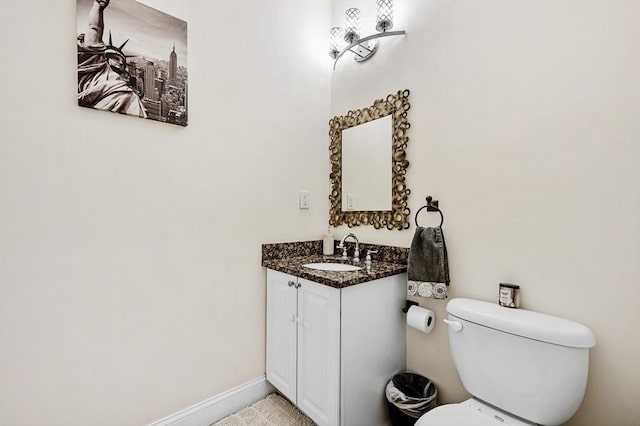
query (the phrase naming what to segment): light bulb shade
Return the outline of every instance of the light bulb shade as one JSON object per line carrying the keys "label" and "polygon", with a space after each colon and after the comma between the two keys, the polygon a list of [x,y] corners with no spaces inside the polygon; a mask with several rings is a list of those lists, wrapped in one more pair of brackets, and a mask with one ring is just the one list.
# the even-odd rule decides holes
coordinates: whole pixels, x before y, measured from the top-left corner
{"label": "light bulb shade", "polygon": [[377,19],[376,26],[376,30],[380,32],[385,32],[389,30],[393,27],[393,0],[377,0],[376,5]]}
{"label": "light bulb shade", "polygon": [[356,8],[350,8],[345,11],[345,32],[344,39],[347,43],[351,44],[355,42],[359,39],[360,14],[360,10]]}
{"label": "light bulb shade", "polygon": [[339,27],[332,27],[330,34],[331,34],[329,44],[329,55],[334,59],[337,57],[344,43],[343,38],[344,34],[344,30]]}

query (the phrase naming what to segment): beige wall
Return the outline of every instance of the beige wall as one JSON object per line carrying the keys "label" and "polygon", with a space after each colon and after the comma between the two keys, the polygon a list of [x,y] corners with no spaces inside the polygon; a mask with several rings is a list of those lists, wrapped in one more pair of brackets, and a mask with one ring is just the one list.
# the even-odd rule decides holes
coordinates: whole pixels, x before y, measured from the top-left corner
{"label": "beige wall", "polygon": [[[0,120],[0,425],[133,425],[154,421],[264,374],[264,334],[265,276],[260,264],[260,243],[318,238],[327,220],[326,168],[326,120],[329,114],[329,65],[325,59],[329,4],[324,1],[145,1],[149,4],[189,22],[189,126],[185,128],[80,108],[75,104],[76,25],[75,0],[2,0],[0,33],[2,98]],[[298,210],[298,190],[310,190],[312,210]]]}
{"label": "beige wall", "polygon": [[[640,119],[640,1],[445,1],[397,0],[397,29],[407,29],[406,38],[383,39],[378,53],[368,62],[360,65],[345,57],[331,76],[331,113],[340,115],[401,89],[411,89],[407,185],[412,191],[409,206],[415,213],[429,194],[440,200],[445,217],[445,231],[451,270],[450,296],[496,301],[498,282],[513,282],[522,286],[522,307],[576,320],[593,329],[599,344],[592,350],[589,383],[583,406],[570,423],[574,425],[636,425],[640,416],[640,369],[637,361],[640,354],[639,323],[640,275]],[[466,397],[451,362],[445,326],[439,325],[429,336],[408,329],[408,367],[421,372],[438,382],[442,402],[459,401]],[[378,231],[368,228],[352,229],[361,240],[409,246],[414,227],[408,231]],[[333,1],[333,24],[341,24],[340,13],[354,3],[373,10],[369,2]],[[445,302],[422,299],[421,303],[443,319]],[[437,224],[440,216],[422,212],[420,225]],[[335,232],[341,236],[348,230],[342,227]]]}

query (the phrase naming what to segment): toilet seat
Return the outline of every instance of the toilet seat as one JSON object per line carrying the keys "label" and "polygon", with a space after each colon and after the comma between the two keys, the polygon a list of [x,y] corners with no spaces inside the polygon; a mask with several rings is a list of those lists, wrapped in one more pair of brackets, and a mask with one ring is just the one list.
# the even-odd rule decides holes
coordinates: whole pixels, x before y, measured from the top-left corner
{"label": "toilet seat", "polygon": [[428,412],[418,419],[415,426],[493,426],[499,425],[503,426],[508,425],[519,426],[530,425],[532,424],[507,414],[472,398],[459,404],[448,404],[436,407]]}

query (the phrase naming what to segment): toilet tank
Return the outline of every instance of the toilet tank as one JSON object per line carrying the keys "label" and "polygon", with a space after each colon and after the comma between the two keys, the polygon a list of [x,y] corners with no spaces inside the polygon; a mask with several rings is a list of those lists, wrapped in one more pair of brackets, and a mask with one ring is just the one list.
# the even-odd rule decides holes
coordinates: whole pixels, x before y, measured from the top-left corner
{"label": "toilet tank", "polygon": [[585,392],[588,375],[589,348],[595,346],[595,336],[587,327],[574,321],[522,309],[505,308],[494,303],[462,298],[452,300],[447,304],[448,320],[462,323],[462,329],[458,331],[454,323],[449,326],[449,339],[453,358],[458,374],[465,389],[476,397],[507,412],[541,425],[560,425],[573,416],[581,404]]}

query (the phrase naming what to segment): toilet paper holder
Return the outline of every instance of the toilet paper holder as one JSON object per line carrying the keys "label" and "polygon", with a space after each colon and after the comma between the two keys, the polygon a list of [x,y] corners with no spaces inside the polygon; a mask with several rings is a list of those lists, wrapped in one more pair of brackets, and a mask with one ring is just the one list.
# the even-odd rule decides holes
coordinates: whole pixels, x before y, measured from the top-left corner
{"label": "toilet paper holder", "polygon": [[414,301],[406,300],[405,302],[405,306],[402,310],[402,312],[406,314],[409,311],[410,307],[415,305],[419,306],[419,303]]}

